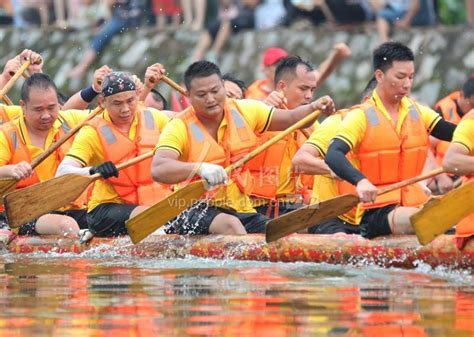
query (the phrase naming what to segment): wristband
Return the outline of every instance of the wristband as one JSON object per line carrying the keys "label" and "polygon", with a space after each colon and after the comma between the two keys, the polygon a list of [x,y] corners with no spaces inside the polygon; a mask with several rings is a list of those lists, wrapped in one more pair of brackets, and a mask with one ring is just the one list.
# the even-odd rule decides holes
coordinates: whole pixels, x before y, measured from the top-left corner
{"label": "wristband", "polygon": [[89,86],[89,87],[82,89],[80,93],[81,98],[86,102],[89,103],[97,97],[98,93],[94,90],[92,86]]}

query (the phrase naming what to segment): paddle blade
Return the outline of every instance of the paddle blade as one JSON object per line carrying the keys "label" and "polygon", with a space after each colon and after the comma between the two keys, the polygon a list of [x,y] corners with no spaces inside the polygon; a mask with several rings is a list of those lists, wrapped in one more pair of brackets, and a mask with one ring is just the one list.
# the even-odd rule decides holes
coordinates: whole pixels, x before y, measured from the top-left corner
{"label": "paddle blade", "polygon": [[266,226],[266,241],[269,243],[285,236],[307,228],[340,215],[347,212],[358,204],[359,200],[357,196],[349,194],[334,198],[329,199],[318,204],[309,205],[283,215],[268,222]]}
{"label": "paddle blade", "polygon": [[190,207],[200,199],[206,191],[206,190],[202,181],[195,181],[175,192],[163,200],[157,203],[136,216],[128,220],[126,224],[129,236],[134,244],[138,243],[159,228],[177,216],[183,211]]}
{"label": "paddle blade", "polygon": [[419,241],[423,246],[433,241],[438,236],[445,233],[448,229],[455,225],[461,220],[470,214],[474,212],[474,182],[470,182],[456,189],[451,191],[441,198],[433,200],[428,203],[418,212],[410,218],[411,222]]}
{"label": "paddle blade", "polygon": [[35,219],[42,215],[60,208],[77,199],[87,187],[95,178],[74,174],[65,175],[23,188],[7,194],[4,198],[5,208],[8,220],[9,226],[15,228]]}
{"label": "paddle blade", "polygon": [[0,196],[2,196],[0,199],[0,204],[4,204],[4,200],[3,196],[8,193],[14,190],[17,184],[18,180],[10,178],[6,178],[4,179],[0,179]]}

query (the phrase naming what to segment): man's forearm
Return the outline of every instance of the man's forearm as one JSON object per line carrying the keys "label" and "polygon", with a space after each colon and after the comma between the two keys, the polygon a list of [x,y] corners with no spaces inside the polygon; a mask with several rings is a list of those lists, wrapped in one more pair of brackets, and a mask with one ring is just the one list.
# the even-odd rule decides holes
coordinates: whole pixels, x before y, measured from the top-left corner
{"label": "man's forearm", "polygon": [[196,175],[200,165],[200,163],[191,163],[180,161],[176,159],[161,157],[159,155],[155,155],[152,165],[152,176],[154,180],[161,183],[170,184],[175,184],[192,178]]}
{"label": "man's forearm", "polygon": [[334,139],[330,145],[327,153],[325,159],[326,163],[333,172],[339,177],[355,185],[361,180],[366,178],[360,171],[353,166],[347,158],[346,155],[350,150],[349,146],[346,143],[339,139]]}

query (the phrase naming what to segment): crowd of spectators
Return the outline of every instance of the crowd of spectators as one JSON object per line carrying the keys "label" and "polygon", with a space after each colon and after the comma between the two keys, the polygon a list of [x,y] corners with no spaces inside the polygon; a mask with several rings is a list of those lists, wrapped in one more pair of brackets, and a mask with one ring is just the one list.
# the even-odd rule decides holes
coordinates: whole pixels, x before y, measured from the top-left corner
{"label": "crowd of spectators", "polygon": [[[154,26],[158,32],[168,29],[185,29],[202,32],[192,58],[193,62],[204,57],[213,60],[217,58],[221,49],[230,36],[242,30],[248,29],[265,30],[281,25],[289,25],[302,22],[309,22],[315,25],[339,26],[347,28],[364,24],[377,29],[381,43],[387,41],[395,29],[406,29],[412,26],[424,26],[436,24],[439,20],[439,7],[458,6],[454,11],[460,6],[460,1],[442,0],[210,0],[0,0],[0,24],[9,24],[25,29],[38,26],[45,27],[53,25],[59,28],[76,30],[93,29],[95,34],[91,45],[82,59],[72,72],[72,76],[81,76],[114,36],[140,26]],[[460,11],[465,11],[465,20],[471,28],[474,24],[474,0],[466,0]]]}

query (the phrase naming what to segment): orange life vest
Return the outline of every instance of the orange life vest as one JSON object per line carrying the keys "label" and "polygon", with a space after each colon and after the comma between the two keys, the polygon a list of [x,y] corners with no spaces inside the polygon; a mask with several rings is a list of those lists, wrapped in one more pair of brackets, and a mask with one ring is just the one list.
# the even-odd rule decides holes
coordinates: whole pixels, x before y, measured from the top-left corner
{"label": "orange life vest", "polygon": [[[282,162],[286,152],[291,151],[290,156],[293,157],[296,152],[306,139],[302,133],[298,130],[280,140],[254,158],[248,165],[255,180],[255,184],[250,195],[257,198],[273,200],[277,200],[277,190],[281,183],[280,178],[280,171]],[[266,132],[258,138],[261,145],[276,135],[280,132]],[[293,186],[293,193],[296,193],[296,180],[297,176],[292,172],[288,172],[288,178]],[[305,186],[312,188],[312,185],[308,185],[308,180]]]}
{"label": "orange life vest", "polygon": [[[224,117],[228,123],[222,140],[218,142],[210,135],[206,128],[197,117],[193,107],[191,106],[186,109],[176,117],[182,119],[186,126],[189,146],[188,157],[183,160],[187,162],[208,162],[226,167],[235,162],[251,151],[257,144],[257,137],[244,118],[234,100],[227,98],[224,110]],[[231,179],[236,183],[242,193],[248,194],[253,184],[253,180],[246,165],[240,169],[234,170],[231,175]]]}
{"label": "orange life vest", "polygon": [[[296,194],[302,196],[303,202],[305,204],[310,204],[311,196],[314,183],[314,176],[312,175],[301,174],[297,177],[296,186]],[[298,150],[308,139],[302,131],[297,131],[297,142]],[[311,127],[306,129],[310,135],[313,131],[313,127]]]}
{"label": "orange life vest", "polygon": [[266,79],[261,79],[254,81],[247,89],[245,93],[245,98],[250,99],[261,100],[261,101],[266,99],[271,92],[267,90],[268,86],[268,80]]}
{"label": "orange life vest", "polygon": [[[429,143],[428,133],[425,128],[422,117],[415,104],[410,101],[409,111],[401,127],[400,135],[398,135],[395,127],[392,123],[373,103],[368,102],[361,105],[366,117],[366,131],[355,157],[358,162],[360,171],[367,177],[370,182],[379,188],[416,176],[422,173],[426,159]],[[378,196],[374,203],[364,205],[364,208],[377,208],[392,204],[399,204],[403,206],[418,206],[427,201],[427,197],[419,184],[413,184],[406,187]]]}
{"label": "orange life vest", "polygon": [[[111,161],[116,164],[127,161],[139,155],[150,151],[154,148],[158,141],[160,133],[156,126],[152,112],[148,110],[140,110],[137,113],[138,122],[135,139],[131,140],[120,132],[111,122],[107,121],[103,118],[96,118],[87,123],[96,130],[100,140],[106,161]],[[120,171],[118,177],[111,177],[107,179],[120,197],[125,203],[137,205],[151,205],[161,200],[171,193],[171,187],[167,185],[161,184],[154,182],[151,176],[151,164],[152,158],[149,158]]]}
{"label": "orange life vest", "polygon": [[[447,96],[435,104],[434,109],[440,109],[443,115],[444,119],[452,123],[457,125],[461,120],[457,107],[456,101],[458,101],[461,97],[461,91],[456,91]],[[450,142],[444,141],[439,141],[436,146],[435,152],[436,162],[441,166],[445,155],[450,144]]]}
{"label": "orange life vest", "polygon": [[[8,142],[8,145],[12,154],[11,158],[7,165],[17,164],[23,161],[30,163],[33,161],[27,147],[23,142],[20,135],[20,131],[15,121],[13,121],[2,125],[0,130],[4,133],[5,137]],[[58,166],[69,150],[73,141],[73,137],[72,137],[67,141],[52,154],[52,156],[56,156],[55,167],[47,168],[52,172],[56,172]],[[35,170],[33,170],[33,174],[29,177],[18,182],[16,188],[18,189],[30,186],[40,181]],[[65,120],[60,117],[57,118],[61,122],[61,126],[53,138],[53,142],[55,142],[66,134],[70,129],[70,127]],[[79,198],[71,205],[77,208],[82,208],[83,204],[83,199]]]}

